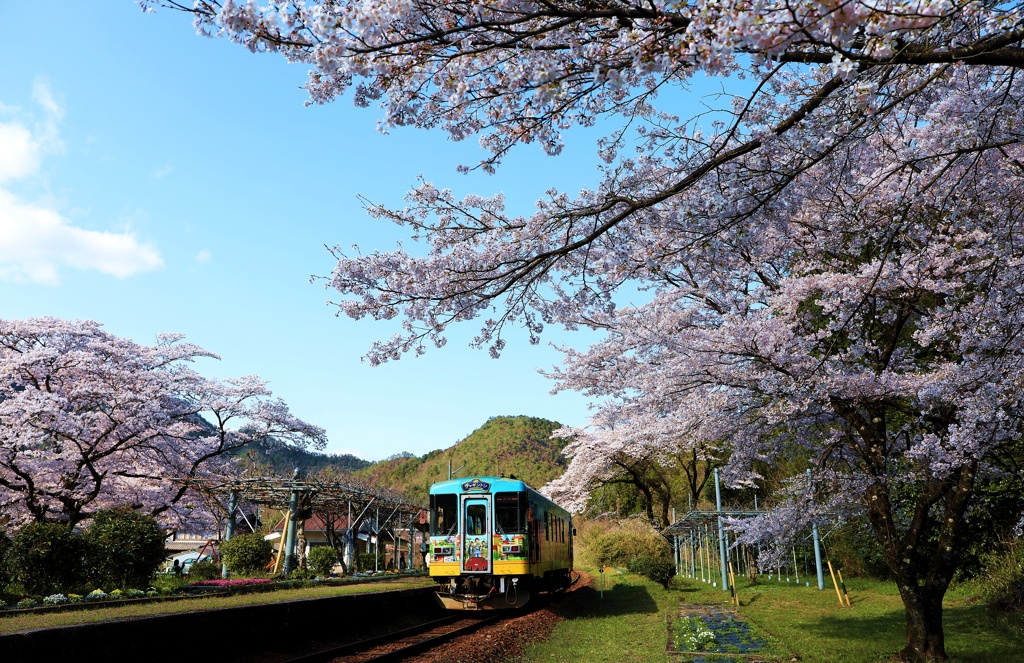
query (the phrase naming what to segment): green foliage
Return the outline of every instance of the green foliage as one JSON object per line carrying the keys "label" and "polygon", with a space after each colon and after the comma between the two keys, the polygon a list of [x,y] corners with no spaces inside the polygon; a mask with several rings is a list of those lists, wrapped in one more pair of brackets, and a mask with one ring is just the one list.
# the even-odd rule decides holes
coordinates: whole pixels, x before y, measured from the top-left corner
{"label": "green foliage", "polygon": [[127,508],[118,508],[98,511],[93,517],[90,527],[83,538],[86,545],[87,576],[91,582],[111,589],[120,588],[124,589],[147,586],[166,556],[165,543],[166,535],[154,518]]}
{"label": "green foliage", "polygon": [[8,554],[8,568],[13,581],[20,584],[24,593],[38,595],[49,595],[80,585],[84,578],[85,545],[82,537],[75,534],[64,525],[53,523],[34,523],[22,527],[12,540]]}
{"label": "green foliage", "polygon": [[188,576],[190,582],[215,579],[221,576],[221,566],[211,560],[204,560],[191,565]]}
{"label": "green foliage", "polygon": [[11,546],[11,542],[5,531],[0,531],[0,593],[2,593],[4,588],[10,583],[10,575],[7,563],[8,554]]}
{"label": "green foliage", "polygon": [[845,577],[863,577],[884,580],[892,579],[891,572],[885,560],[881,545],[866,520],[858,520],[836,531],[829,537],[826,553],[836,567],[841,568]]}
{"label": "green foliage", "polygon": [[271,542],[265,539],[261,533],[255,532],[235,535],[229,540],[222,542],[220,552],[228,568],[233,574],[246,575],[252,575],[262,573],[267,563],[272,557],[273,549]]}
{"label": "green foliage", "polygon": [[641,557],[664,558],[670,555],[668,544],[647,522],[637,519],[628,519],[619,522],[605,520],[588,522],[582,521],[576,523],[578,535],[575,542],[577,559],[581,565],[626,567],[634,560]]}
{"label": "green foliage", "polygon": [[318,576],[325,577],[329,575],[337,562],[337,556],[334,550],[329,546],[318,546],[311,549],[307,557],[307,567]]}
{"label": "green foliage", "polygon": [[981,597],[995,616],[1004,615],[1019,631],[1024,631],[1024,542],[1015,541],[1012,545],[1006,546],[983,557],[982,562],[984,570],[972,584],[979,590]]}
{"label": "green foliage", "polygon": [[653,582],[659,583],[666,589],[668,589],[672,579],[675,575],[675,566],[672,560],[665,557],[647,554],[635,558],[628,563],[627,569],[632,572],[646,577]]}

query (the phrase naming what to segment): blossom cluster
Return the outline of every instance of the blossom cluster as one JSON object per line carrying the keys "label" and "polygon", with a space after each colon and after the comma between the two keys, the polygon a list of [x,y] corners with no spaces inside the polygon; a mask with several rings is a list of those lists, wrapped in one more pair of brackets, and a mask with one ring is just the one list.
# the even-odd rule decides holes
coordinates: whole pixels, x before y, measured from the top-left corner
{"label": "blossom cluster", "polygon": [[[254,376],[225,380],[208,379],[189,367],[198,359],[216,356],[184,341],[180,335],[162,335],[155,346],[144,346],[106,332],[98,322],[64,320],[49,317],[24,320],[0,320],[0,440],[0,503],[17,524],[46,513],[73,526],[96,510],[124,504],[136,504],[160,515],[168,525],[185,521],[200,525],[207,517],[181,485],[165,480],[169,476],[209,476],[223,469],[223,453],[268,435],[298,445],[324,445],[325,431],[293,417],[284,403],[273,398],[264,381]],[[227,428],[227,421],[244,425],[239,428]],[[221,422],[212,428],[206,421]]]}

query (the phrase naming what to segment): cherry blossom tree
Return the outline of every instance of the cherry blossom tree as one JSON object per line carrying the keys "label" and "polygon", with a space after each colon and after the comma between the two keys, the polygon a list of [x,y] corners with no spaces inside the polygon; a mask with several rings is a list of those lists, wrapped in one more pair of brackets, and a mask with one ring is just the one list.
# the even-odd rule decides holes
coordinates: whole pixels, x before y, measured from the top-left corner
{"label": "cherry blossom tree", "polygon": [[105,332],[97,322],[40,318],[21,321],[0,320],[0,508],[18,521],[59,522],[74,527],[100,509],[126,505],[162,518],[169,525],[178,525],[204,517],[201,499],[170,478],[207,476],[231,471],[226,453],[268,435],[299,445],[325,446],[325,432],[294,417],[282,401],[272,398],[265,382],[254,376],[221,381],[205,378],[189,366],[195,359],[216,356],[194,345],[183,343],[181,335],[162,335],[156,346],[144,346]]}
{"label": "cherry blossom tree", "polygon": [[[549,324],[607,330],[608,340],[567,358],[557,385],[608,397],[591,436],[576,446],[575,465],[615,446],[675,445],[726,450],[730,481],[754,481],[756,464],[802,453],[816,465],[814,486],[794,484],[789,507],[746,526],[747,537],[779,540],[822,512],[866,514],[879,540],[907,608],[906,660],[944,660],[941,600],[957,567],[962,535],[980,485],[1012,470],[1006,459],[1020,438],[1023,285],[1021,280],[1022,86],[1024,15],[1020,3],[961,0],[723,0],[709,1],[401,0],[239,3],[143,1],[192,11],[198,30],[310,65],[310,100],[324,104],[351,90],[357,104],[381,106],[384,126],[440,127],[456,140],[477,135],[486,153],[476,167],[492,172],[514,145],[535,142],[553,156],[562,149],[562,132],[575,125],[606,127],[597,149],[602,168],[596,185],[573,196],[550,188],[527,217],[507,212],[502,195],[456,197],[425,181],[410,191],[404,210],[370,205],[370,214],[405,226],[426,251],[334,252],[338,262],[329,284],[340,293],[339,309],[353,318],[400,319],[404,331],[371,347],[367,358],[376,363],[444,344],[449,324],[481,318],[476,344],[500,355],[507,325],[522,325],[535,343]],[[702,112],[683,115],[696,77],[719,77],[725,90]],[[647,303],[618,309],[615,293],[640,287]],[[595,477],[603,470],[596,466],[575,476]]]}
{"label": "cherry blossom tree", "polygon": [[[542,489],[545,494],[575,513],[583,513],[597,489],[620,484],[633,487],[639,494],[648,520],[658,528],[670,526],[672,508],[678,504],[699,505],[712,468],[720,464],[725,452],[722,445],[695,434],[693,421],[681,421],[677,414],[692,414],[686,410],[654,414],[640,410],[641,405],[636,402],[614,404],[610,402],[596,412],[587,428],[566,427],[554,432],[557,436],[571,439],[563,452],[572,459],[565,473]],[[580,372],[581,376],[592,377],[594,373]]]}

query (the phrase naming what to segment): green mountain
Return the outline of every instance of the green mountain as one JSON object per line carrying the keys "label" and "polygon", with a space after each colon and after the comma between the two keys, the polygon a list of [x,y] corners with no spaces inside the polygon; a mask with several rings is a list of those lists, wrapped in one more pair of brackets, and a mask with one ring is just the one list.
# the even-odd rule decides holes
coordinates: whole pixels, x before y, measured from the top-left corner
{"label": "green mountain", "polygon": [[466,477],[488,475],[513,475],[537,489],[564,473],[567,460],[560,454],[567,440],[551,438],[551,433],[561,427],[559,423],[535,417],[521,416],[500,416],[489,419],[484,425],[450,448],[431,452],[419,457],[409,453],[399,454],[358,471],[357,475],[377,485],[387,486],[404,494],[414,501],[426,503],[429,487],[435,482],[448,479],[449,461],[455,477]]}
{"label": "green mountain", "polygon": [[373,462],[348,454],[324,454],[290,446],[273,438],[266,438],[247,445],[234,453],[238,460],[249,465],[255,465],[261,468],[261,474],[283,477],[290,477],[295,467],[299,467],[308,475],[325,468],[331,467],[340,471],[353,472],[372,466]]}
{"label": "green mountain", "polygon": [[566,443],[564,439],[552,439],[550,434],[562,424],[540,418],[524,416],[498,416],[490,419],[481,427],[451,447],[418,456],[405,452],[375,463],[350,455],[330,455],[294,448],[271,438],[250,444],[235,454],[239,461],[258,468],[257,473],[290,478],[294,467],[300,467],[307,475],[328,467],[349,473],[373,485],[385,486],[402,494],[414,502],[426,504],[430,484],[448,479],[449,461],[455,478],[488,475],[513,475],[537,489],[565,472],[566,459],[560,454]]}

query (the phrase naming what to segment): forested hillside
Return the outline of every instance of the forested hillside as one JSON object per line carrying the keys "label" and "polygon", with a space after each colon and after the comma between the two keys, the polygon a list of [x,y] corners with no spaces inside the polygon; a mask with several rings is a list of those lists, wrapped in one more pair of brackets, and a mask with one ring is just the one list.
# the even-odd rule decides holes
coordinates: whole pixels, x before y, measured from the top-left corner
{"label": "forested hillside", "polygon": [[561,453],[566,441],[551,438],[551,433],[560,427],[559,423],[540,418],[524,416],[498,416],[490,419],[481,427],[451,447],[432,451],[422,456],[406,452],[375,463],[350,455],[331,455],[311,452],[287,446],[273,439],[252,443],[238,454],[239,460],[249,465],[258,465],[262,473],[289,477],[296,466],[308,475],[327,468],[353,473],[358,479],[395,490],[418,502],[426,502],[429,486],[436,481],[447,479],[450,459],[455,476],[466,477],[473,475],[515,475],[537,489],[564,473],[566,462]]}
{"label": "forested hillside", "polygon": [[326,468],[334,468],[341,471],[356,471],[372,465],[372,462],[349,454],[328,454],[313,452],[285,444],[272,438],[253,442],[241,449],[234,455],[249,467],[254,464],[261,468],[260,473],[278,476],[290,476],[296,467],[301,468],[304,473],[310,474]]}
{"label": "forested hillside", "polygon": [[419,457],[409,454],[404,454],[373,464],[357,474],[377,484],[395,489],[418,501],[426,502],[429,487],[433,482],[448,479],[448,464],[450,459],[455,476],[464,477],[479,475],[514,475],[537,489],[563,473],[566,460],[560,455],[566,441],[559,439],[551,439],[551,433],[560,427],[559,423],[539,418],[524,416],[498,416],[490,419],[480,428],[455,445],[445,450],[436,450]]}

